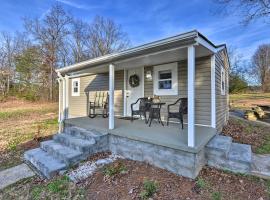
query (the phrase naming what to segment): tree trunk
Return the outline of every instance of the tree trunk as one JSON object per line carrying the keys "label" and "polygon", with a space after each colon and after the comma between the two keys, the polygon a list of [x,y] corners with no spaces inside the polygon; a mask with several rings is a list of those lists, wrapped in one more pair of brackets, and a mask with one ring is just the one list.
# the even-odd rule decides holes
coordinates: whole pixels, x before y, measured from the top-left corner
{"label": "tree trunk", "polygon": [[7,87],[6,94],[8,95],[9,94],[10,84],[10,75],[8,73],[7,80]]}

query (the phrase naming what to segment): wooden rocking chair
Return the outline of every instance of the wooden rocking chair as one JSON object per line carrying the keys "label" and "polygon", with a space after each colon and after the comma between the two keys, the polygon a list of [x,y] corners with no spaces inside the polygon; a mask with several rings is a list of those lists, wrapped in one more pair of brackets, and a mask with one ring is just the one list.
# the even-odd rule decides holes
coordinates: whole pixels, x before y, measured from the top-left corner
{"label": "wooden rocking chair", "polygon": [[[94,118],[98,115],[100,115],[104,118],[107,118],[108,116],[108,92],[105,92],[97,91],[94,98],[94,101],[90,101],[89,104],[89,116],[90,118]],[[101,113],[97,113],[96,111],[98,110],[102,112]]]}

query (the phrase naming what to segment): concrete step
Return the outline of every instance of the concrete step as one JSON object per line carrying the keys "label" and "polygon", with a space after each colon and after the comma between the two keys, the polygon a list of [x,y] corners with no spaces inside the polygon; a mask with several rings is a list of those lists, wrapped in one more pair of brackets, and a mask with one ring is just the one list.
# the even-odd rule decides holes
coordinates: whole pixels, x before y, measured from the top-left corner
{"label": "concrete step", "polygon": [[230,170],[236,172],[245,173],[249,173],[251,169],[251,163],[252,159],[251,158],[252,154],[250,145],[234,143],[232,143],[232,138],[227,136],[217,135],[206,145],[205,150],[207,162],[208,165],[217,168]]}
{"label": "concrete step", "polygon": [[51,155],[40,148],[36,148],[25,152],[24,157],[24,159],[32,165],[45,176],[45,177],[50,178],[57,174],[59,171],[67,168],[67,165],[63,162],[56,159]]}
{"label": "concrete step", "polygon": [[253,175],[261,177],[261,178],[270,179],[270,154],[266,155],[258,155],[254,154],[252,155],[252,159],[251,174]]}
{"label": "concrete step", "polygon": [[229,160],[243,163],[247,164],[251,164],[252,159],[252,155],[251,146],[246,144],[232,143],[230,150],[228,154],[228,158]]}
{"label": "concrete step", "polygon": [[52,140],[47,141],[41,142],[41,149],[42,149],[47,152],[55,158],[65,162],[65,164],[69,166],[70,165],[75,164],[82,160],[86,157],[81,151],[72,149],[72,148],[65,146],[59,143]]}
{"label": "concrete step", "polygon": [[236,143],[232,143],[230,150],[228,154],[227,159],[228,160],[225,164],[226,168],[233,171],[243,173],[249,173],[251,169],[252,158],[252,154],[251,147],[250,145]]}
{"label": "concrete step", "polygon": [[73,127],[69,127],[65,128],[65,133],[70,135],[84,139],[90,140],[95,139],[97,140],[105,134],[103,134],[97,131],[93,130],[86,130],[78,127],[72,126]]}
{"label": "concrete step", "polygon": [[89,154],[93,148],[93,144],[94,146],[96,142],[95,141],[93,138],[91,140],[87,140],[73,136],[69,135],[70,134],[60,133],[62,134],[58,134],[54,135],[53,140],[62,144],[75,150],[79,150],[80,151],[84,154]]}
{"label": "concrete step", "polygon": [[227,136],[217,135],[211,139],[206,146],[206,153],[209,154],[216,156],[221,156],[226,157],[228,154],[230,150],[232,142],[232,138]]}

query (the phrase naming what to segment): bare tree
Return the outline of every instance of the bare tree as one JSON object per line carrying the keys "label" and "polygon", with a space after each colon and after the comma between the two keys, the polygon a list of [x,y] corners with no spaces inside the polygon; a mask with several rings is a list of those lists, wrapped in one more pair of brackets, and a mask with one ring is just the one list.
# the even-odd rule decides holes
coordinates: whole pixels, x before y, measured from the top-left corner
{"label": "bare tree", "polygon": [[228,53],[230,65],[229,74],[229,92],[232,93],[237,93],[242,92],[246,90],[248,86],[249,85],[247,84],[252,82],[252,77],[250,76],[249,63],[244,60],[246,59],[243,59],[243,55],[239,53],[236,47],[232,46],[231,45],[228,49]]}
{"label": "bare tree", "polygon": [[264,44],[259,46],[253,56],[253,62],[254,72],[257,76],[260,83],[263,91],[266,92],[270,91],[270,44]]}
{"label": "bare tree", "polygon": [[2,50],[2,59],[3,59],[1,63],[2,65],[2,71],[4,75],[5,73],[6,79],[6,93],[9,93],[10,85],[11,78],[13,73],[12,72],[14,71],[13,58],[15,52],[15,48],[14,39],[10,33],[6,32],[2,32],[1,34]]}
{"label": "bare tree", "polygon": [[115,52],[118,52],[127,48],[130,46],[130,42],[128,38],[126,33],[122,31],[122,29],[120,25],[116,24],[113,20],[104,18],[105,17],[97,16],[90,25],[89,31],[88,33],[87,42],[88,54],[90,58],[98,57],[101,56]]}
{"label": "bare tree", "polygon": [[239,14],[243,17],[242,21],[245,25],[257,19],[264,19],[268,24],[270,21],[270,0],[216,0],[214,1],[221,5],[219,11],[219,13],[228,14]]}
{"label": "bare tree", "polygon": [[9,93],[11,82],[14,82],[15,76],[15,68],[14,59],[16,55],[22,48],[28,44],[27,41],[27,37],[25,37],[23,33],[16,32],[15,34],[12,34],[8,32],[1,32],[0,35],[0,51],[1,49],[0,58],[0,67],[2,79],[2,90],[4,90],[4,93],[7,94]]}
{"label": "bare tree", "polygon": [[[98,16],[89,24],[79,19],[75,19],[58,4],[54,4],[51,8],[42,18],[26,18],[24,21],[25,33],[11,33],[4,32],[0,33],[0,89],[2,94],[7,94],[12,85],[19,93],[26,83],[32,87],[40,87],[43,92],[41,98],[49,100],[55,100],[58,95],[55,95],[57,90],[56,83],[56,76],[55,69],[64,66],[92,58],[123,50],[129,47],[130,43],[126,33],[122,31],[121,26],[117,24],[112,20]],[[36,69],[39,71],[28,72],[29,69],[33,70]],[[31,75],[31,79],[26,77]],[[41,66],[36,68],[37,64]],[[37,63],[35,59],[39,60]]]}
{"label": "bare tree", "polygon": [[70,45],[72,52],[72,56],[75,63],[83,61],[86,59],[87,59],[86,50],[87,35],[87,31],[89,27],[87,23],[83,22],[82,20],[76,19],[77,20],[73,20],[71,28],[71,36]]}
{"label": "bare tree", "polygon": [[69,26],[72,21],[71,17],[59,4],[55,4],[50,10],[42,20],[37,18],[33,20],[31,19],[25,19],[25,23],[26,31],[27,29],[39,44],[40,44],[44,59],[44,61],[49,69],[44,69],[48,71],[49,89],[49,99],[52,100],[54,99],[54,93],[53,91],[55,83],[55,76],[56,78],[55,69],[61,65],[61,59],[59,58],[62,54],[60,52],[62,47],[64,43],[65,37],[70,34]]}

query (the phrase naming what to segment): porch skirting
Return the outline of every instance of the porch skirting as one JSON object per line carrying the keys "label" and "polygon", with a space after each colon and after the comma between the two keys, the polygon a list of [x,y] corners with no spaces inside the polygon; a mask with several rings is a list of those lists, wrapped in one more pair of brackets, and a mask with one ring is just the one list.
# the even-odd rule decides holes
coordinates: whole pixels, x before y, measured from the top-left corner
{"label": "porch skirting", "polygon": [[165,169],[176,174],[186,177],[190,178],[195,179],[202,168],[205,164],[205,158],[204,149],[203,149],[197,153],[186,152],[181,150],[178,150],[154,144],[152,144],[123,137],[109,134],[109,144],[110,150],[113,154],[120,155],[128,159],[138,161],[145,162],[160,168]]}

